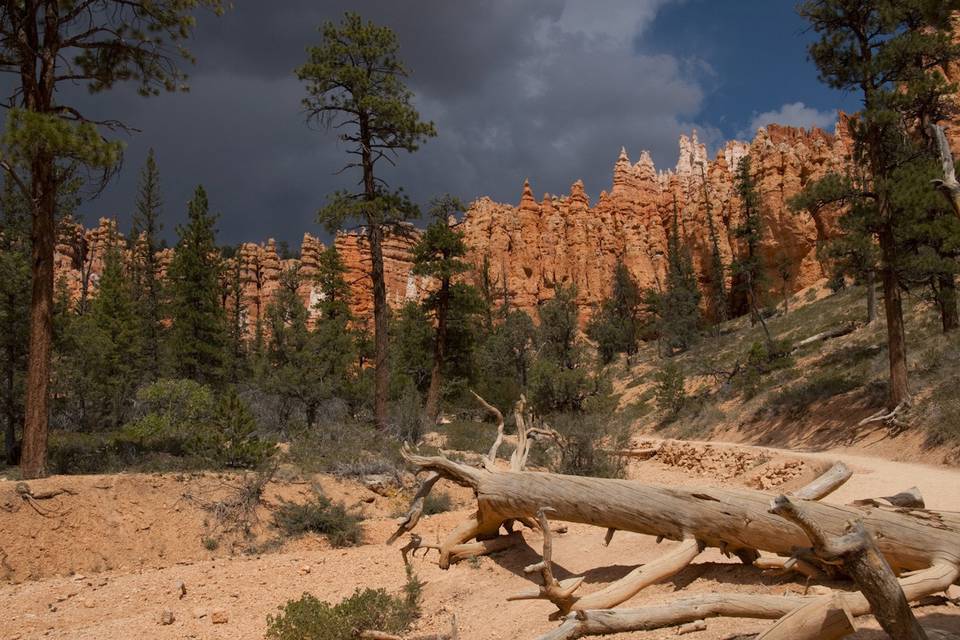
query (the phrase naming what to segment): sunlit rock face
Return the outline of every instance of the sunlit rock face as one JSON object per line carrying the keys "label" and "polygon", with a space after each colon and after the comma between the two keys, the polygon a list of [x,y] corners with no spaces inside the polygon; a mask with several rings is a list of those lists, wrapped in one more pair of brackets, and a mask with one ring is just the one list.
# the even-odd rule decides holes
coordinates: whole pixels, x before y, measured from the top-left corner
{"label": "sunlit rock face", "polygon": [[[681,238],[691,250],[703,288],[711,286],[708,271],[712,249],[709,219],[713,224],[725,266],[742,250],[735,233],[742,216],[734,179],[738,161],[749,153],[762,206],[763,232],[762,250],[771,291],[783,291],[782,272],[787,272],[786,290],[797,291],[824,276],[824,267],[817,259],[816,246],[835,230],[837,212],[825,211],[816,218],[788,210],[787,201],[807,184],[831,170],[842,169],[850,146],[843,113],[835,133],[773,125],[759,130],[751,143],[728,141],[711,160],[695,132],[679,139],[679,158],[675,168],[659,171],[645,150],[634,163],[623,148],[613,164],[612,185],[592,202],[579,179],[561,196],[546,194],[538,200],[529,182],[523,183],[518,205],[496,203],[485,196],[472,203],[460,225],[469,249],[468,259],[475,269],[465,277],[476,280],[485,261],[497,292],[506,291],[513,306],[534,313],[539,304],[552,298],[558,285],[575,285],[583,317],[609,293],[615,264],[621,259],[641,287],[656,287],[665,277],[667,240],[675,209]],[[224,306],[235,304],[227,294],[231,279],[239,275],[242,314],[251,335],[279,290],[283,271],[296,268],[302,277],[297,293],[311,311],[321,297],[314,280],[324,243],[309,233],[303,236],[298,259],[281,260],[274,240],[242,244],[224,268]],[[127,247],[113,220],[101,219],[97,227],[89,230],[69,220],[61,224],[56,261],[57,276],[75,300],[95,292],[106,249],[112,243]],[[411,250],[420,233],[409,224],[385,237],[383,250],[388,304],[394,308],[423,299],[434,284],[412,273]],[[361,325],[372,320],[373,304],[368,240],[362,231],[337,234],[334,241],[347,271],[345,278],[351,289],[353,313]],[[161,277],[174,250],[166,249],[158,256]]]}
{"label": "sunlit rock face", "polygon": [[741,204],[734,185],[738,162],[749,153],[762,206],[763,230],[762,251],[772,288],[781,291],[783,267],[788,272],[786,288],[792,292],[819,280],[825,272],[816,255],[817,242],[828,237],[835,225],[836,212],[824,212],[818,219],[789,211],[786,202],[810,181],[844,165],[849,143],[840,131],[833,133],[773,125],[759,130],[752,143],[728,142],[711,161],[696,134],[680,137],[678,165],[669,171],[658,171],[645,150],[633,164],[624,148],[614,164],[611,189],[600,193],[592,207],[580,181],[575,182],[566,196],[545,195],[538,203],[529,184],[525,182],[518,206],[496,203],[485,197],[473,203],[463,223],[473,265],[482,265],[485,256],[492,275],[501,290],[505,286],[514,305],[530,311],[553,296],[557,285],[576,285],[578,303],[587,311],[608,294],[616,261],[622,260],[642,287],[654,287],[665,278],[667,239],[676,206],[679,233],[690,249],[704,288],[709,286],[708,266],[712,250],[708,220],[712,220],[725,266],[741,251],[735,232],[741,221]]}

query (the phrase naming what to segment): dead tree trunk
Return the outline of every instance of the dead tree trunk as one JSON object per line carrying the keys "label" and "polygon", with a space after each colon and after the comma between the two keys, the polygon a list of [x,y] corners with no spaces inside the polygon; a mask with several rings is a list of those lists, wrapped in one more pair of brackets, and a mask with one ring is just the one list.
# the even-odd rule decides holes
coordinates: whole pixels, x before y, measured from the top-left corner
{"label": "dead tree trunk", "polygon": [[[439,457],[422,457],[406,451],[405,458],[418,469],[474,489],[478,505],[476,513],[436,545],[418,545],[439,551],[441,567],[488,549],[501,549],[509,545],[488,543],[506,537],[499,533],[504,524],[510,536],[512,522],[528,523],[549,513],[552,520],[590,524],[610,530],[630,531],[678,541],[674,549],[604,588],[582,595],[576,593],[582,581],[575,578],[558,583],[549,567],[549,528],[543,525],[545,560],[527,569],[542,574],[544,585],[511,599],[543,598],[558,607],[552,617],[565,619],[560,628],[543,637],[551,640],[676,625],[712,616],[779,618],[789,615],[791,622],[775,625],[792,630],[793,635],[772,635],[767,638],[839,638],[851,631],[851,617],[870,613],[870,602],[860,593],[825,596],[785,597],[721,595],[635,611],[609,609],[624,603],[650,584],[676,574],[694,560],[705,547],[714,547],[752,564],[760,551],[795,558],[810,545],[805,529],[768,511],[772,495],[760,491],[706,488],[691,489],[653,485],[624,480],[567,476],[558,474],[496,470],[490,460],[482,470]],[[848,506],[827,505],[811,500],[802,500],[803,508],[828,536],[841,536],[848,521],[859,519],[877,542],[877,550],[895,571],[915,572],[899,584],[909,601],[946,588],[960,576],[960,514],[888,506],[875,500]],[[844,466],[838,465],[793,497],[819,498],[842,484],[850,474]],[[395,536],[411,529],[408,517]],[[798,628],[814,635],[796,635]],[[469,543],[473,538],[486,544]]]}
{"label": "dead tree trunk", "polygon": [[[852,576],[869,604],[871,610],[883,629],[892,637],[898,640],[927,640],[927,635],[914,616],[902,589],[888,563],[878,550],[873,538],[859,521],[849,523],[843,536],[829,536],[807,512],[806,505],[795,504],[784,495],[774,500],[771,512],[792,522],[805,531],[813,546],[814,555],[827,562],[840,561],[848,574]],[[795,633],[786,637],[800,637]]]}
{"label": "dead tree trunk", "polygon": [[942,180],[938,179],[932,181],[934,187],[942,193],[956,214],[960,217],[960,182],[957,181],[953,156],[943,127],[932,123],[929,127],[937,143],[944,177]]}

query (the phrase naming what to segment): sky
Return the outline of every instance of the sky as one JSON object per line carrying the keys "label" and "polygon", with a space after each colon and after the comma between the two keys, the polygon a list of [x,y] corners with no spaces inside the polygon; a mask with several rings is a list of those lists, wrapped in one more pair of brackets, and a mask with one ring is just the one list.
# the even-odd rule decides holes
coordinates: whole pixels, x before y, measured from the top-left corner
{"label": "sky", "polygon": [[121,120],[141,131],[126,137],[124,166],[99,198],[80,207],[84,222],[91,226],[100,217],[116,217],[122,230],[128,230],[139,176],[148,148],[155,148],[162,183],[164,236],[172,243],[194,187],[202,183],[219,218],[219,240],[224,244],[277,238],[298,247],[304,231],[325,237],[315,213],[332,191],[356,186],[357,173],[335,174],[348,158],[332,133],[306,126],[301,100],[306,92],[293,70],[305,61],[306,47],[319,42],[318,25],[352,10],[397,32],[401,57],[412,72],[408,82],[422,118],[434,121],[439,135],[413,154],[401,154],[397,168],[383,171],[386,179],[421,203],[447,192],[468,202],[485,194],[501,202],[517,203],[526,177],[536,193],[567,194],[572,182],[582,178],[591,200],[610,187],[613,164],[622,145],[634,161],[647,149],[661,170],[676,165],[679,135],[695,128],[712,152],[728,138],[750,139],[757,127],[770,123],[833,128],[837,108],[856,110],[852,97],[822,86],[805,50],[813,36],[794,12],[791,0],[237,0],[233,9],[221,18],[202,12],[190,47],[198,62],[189,69],[191,92],[142,99],[127,87],[92,96],[70,88],[64,97],[79,103],[90,115]]}

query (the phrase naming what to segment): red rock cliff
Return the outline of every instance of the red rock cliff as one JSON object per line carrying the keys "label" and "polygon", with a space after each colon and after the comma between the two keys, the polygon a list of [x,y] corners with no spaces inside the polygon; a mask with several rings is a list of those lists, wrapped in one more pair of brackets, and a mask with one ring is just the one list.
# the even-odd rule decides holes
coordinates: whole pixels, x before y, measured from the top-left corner
{"label": "red rock cliff", "polygon": [[[678,164],[670,171],[659,171],[645,151],[634,164],[623,149],[613,167],[612,187],[591,204],[581,181],[574,182],[566,196],[545,195],[537,201],[529,183],[524,183],[518,205],[501,204],[484,197],[472,204],[462,223],[471,262],[479,268],[486,256],[499,288],[505,283],[514,305],[531,312],[553,296],[557,284],[577,286],[579,304],[586,311],[608,294],[615,263],[621,258],[642,287],[655,287],[665,272],[667,235],[676,201],[683,240],[690,247],[704,287],[711,249],[707,215],[711,215],[726,266],[740,249],[734,231],[740,223],[740,204],[734,188],[734,175],[739,159],[750,153],[762,204],[763,228],[762,250],[773,287],[780,288],[779,264],[788,265],[788,288],[797,291],[825,275],[815,253],[817,242],[829,235],[835,215],[816,220],[805,214],[793,214],[785,203],[809,181],[842,167],[849,143],[840,127],[835,134],[774,125],[759,130],[752,143],[728,142],[711,161],[696,134],[680,137]],[[296,266],[304,275],[300,295],[310,309],[320,297],[310,277],[316,271],[318,254],[325,248],[319,239],[305,233],[299,259],[284,261],[278,257],[275,241],[243,244],[234,259],[240,262],[244,312],[251,333],[278,288],[282,270]],[[102,218],[97,228],[86,230],[71,221],[62,225],[56,269],[76,298],[95,289],[104,249],[110,241],[123,242],[113,222]],[[416,229],[406,226],[401,233],[386,236],[384,251],[388,303],[394,307],[422,298],[431,284],[411,273],[410,249],[419,235]],[[353,311],[362,323],[373,317],[367,241],[363,234],[341,233],[334,240],[348,271],[347,280],[353,292]],[[172,251],[166,250],[161,257],[161,266],[168,262]]]}

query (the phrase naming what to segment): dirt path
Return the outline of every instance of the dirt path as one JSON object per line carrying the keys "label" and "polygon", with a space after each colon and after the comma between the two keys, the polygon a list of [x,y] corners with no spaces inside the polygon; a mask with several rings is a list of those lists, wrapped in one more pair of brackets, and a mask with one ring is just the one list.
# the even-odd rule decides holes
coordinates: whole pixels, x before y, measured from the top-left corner
{"label": "dirt path", "polygon": [[[255,556],[175,558],[169,546],[165,560],[71,577],[45,577],[16,584],[0,583],[0,637],[4,640],[61,639],[258,639],[264,636],[267,616],[288,600],[308,591],[321,599],[337,601],[358,588],[370,586],[396,590],[404,583],[404,573],[397,549],[381,545],[394,526],[384,505],[374,508],[365,526],[369,545],[339,550],[308,540],[280,552]],[[528,548],[519,548],[474,563],[465,562],[440,572],[433,557],[414,560],[417,573],[426,582],[421,631],[444,630],[452,613],[457,613],[463,640],[533,638],[555,625],[546,619],[552,607],[542,601],[507,603],[505,597],[530,585],[521,568],[539,557],[540,537],[527,533]],[[800,483],[835,456],[703,443],[675,452],[670,465],[656,460],[632,465],[631,475],[639,480],[677,485],[740,486],[772,481],[784,489]],[[658,556],[673,543],[656,544],[652,537],[619,532],[610,547],[603,547],[604,531],[576,524],[554,541],[558,578],[585,574],[587,591],[622,576],[634,566]],[[845,502],[855,498],[890,494],[916,484],[934,508],[960,510],[960,473],[949,469],[891,462],[861,455],[842,455],[856,475],[828,501]],[[641,593],[628,606],[666,602],[677,595],[725,591],[777,593],[801,593],[805,585],[784,577],[761,574],[710,551],[680,574]],[[688,637],[709,640],[760,631],[770,623],[761,621],[710,620],[706,631]],[[458,511],[425,518],[418,530],[427,539],[451,529],[470,512],[465,502]],[[926,607],[918,612],[928,623],[960,633],[960,608]],[[647,640],[677,637],[673,628],[616,637]],[[869,625],[852,638],[876,640],[885,636]],[[17,515],[37,527],[49,526],[48,522],[25,513]],[[164,610],[174,613],[174,622],[166,626],[159,621]],[[143,475],[161,493],[166,485]],[[195,515],[179,513],[175,517],[189,522]],[[163,535],[164,522],[156,522],[157,535]],[[109,557],[110,542],[98,551]],[[70,553],[69,542],[57,553]],[[181,597],[179,583],[183,583],[187,593]],[[175,495],[162,496],[172,505]],[[0,511],[0,524],[7,515]]]}

